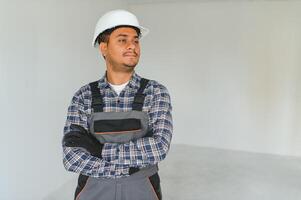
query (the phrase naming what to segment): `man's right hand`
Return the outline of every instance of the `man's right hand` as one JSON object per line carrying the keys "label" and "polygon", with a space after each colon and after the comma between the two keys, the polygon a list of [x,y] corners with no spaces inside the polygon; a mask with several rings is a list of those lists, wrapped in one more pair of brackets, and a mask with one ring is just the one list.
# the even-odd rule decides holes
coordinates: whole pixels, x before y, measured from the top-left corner
{"label": "man's right hand", "polygon": [[102,158],[101,154],[103,146],[93,135],[81,126],[75,124],[71,124],[71,131],[65,134],[63,138],[63,145],[67,146],[68,147],[81,147],[88,151],[92,156],[95,156],[99,158]]}

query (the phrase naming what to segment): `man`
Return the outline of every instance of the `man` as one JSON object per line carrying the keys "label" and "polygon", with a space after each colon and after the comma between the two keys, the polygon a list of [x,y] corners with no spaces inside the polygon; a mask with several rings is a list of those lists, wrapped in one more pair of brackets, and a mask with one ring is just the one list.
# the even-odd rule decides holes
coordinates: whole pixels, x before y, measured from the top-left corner
{"label": "man", "polygon": [[162,195],[158,170],[158,163],[165,158],[169,150],[173,131],[170,96],[166,87],[156,81],[142,78],[134,70],[139,60],[140,54],[140,46],[139,39],[147,34],[148,30],[140,26],[136,16],[126,10],[113,10],[102,16],[97,23],[92,45],[98,48],[106,63],[106,72],[101,79],[83,86],[74,95],[70,104],[64,129],[63,146],[63,162],[66,170],[79,173],[78,185],[75,192],[75,200],[147,200],[162,199]]}

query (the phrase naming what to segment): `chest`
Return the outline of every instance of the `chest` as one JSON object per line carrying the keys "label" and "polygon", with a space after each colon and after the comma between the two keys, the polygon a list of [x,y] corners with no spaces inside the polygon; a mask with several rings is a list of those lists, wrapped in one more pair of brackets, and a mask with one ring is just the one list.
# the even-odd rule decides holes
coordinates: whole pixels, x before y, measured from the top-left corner
{"label": "chest", "polygon": [[[137,93],[137,89],[131,89],[123,90],[118,96],[117,94],[113,89],[109,88],[100,91],[102,97],[103,105],[103,112],[128,112],[132,110],[132,106],[134,101],[135,95]],[[150,111],[153,97],[152,91],[150,89],[146,88],[144,92],[145,96],[142,109],[143,112],[147,113]],[[90,117],[93,112],[92,105],[92,98],[91,94],[89,94],[84,98],[85,100],[84,104],[87,116]]]}

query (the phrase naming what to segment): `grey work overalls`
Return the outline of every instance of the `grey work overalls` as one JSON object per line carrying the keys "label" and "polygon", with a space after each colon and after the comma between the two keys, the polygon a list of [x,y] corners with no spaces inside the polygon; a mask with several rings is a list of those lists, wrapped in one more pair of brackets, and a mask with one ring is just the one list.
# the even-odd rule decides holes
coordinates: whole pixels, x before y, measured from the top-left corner
{"label": "grey work overalls", "polygon": [[[89,84],[92,92],[92,106],[93,110],[90,119],[89,117],[90,131],[101,143],[123,143],[143,137],[147,137],[152,135],[151,131],[148,130],[148,117],[147,113],[142,111],[145,96],[143,92],[149,80],[142,78],[140,82],[140,86],[134,98],[134,101],[132,105],[132,111],[122,112],[103,112],[104,103],[98,87],[98,80]],[[134,173],[127,177],[115,178],[116,179],[90,177],[80,174],[78,180],[78,185],[75,194],[75,200],[162,200],[162,195],[160,185],[160,179],[158,173],[158,165],[153,165],[147,168],[137,169]]]}

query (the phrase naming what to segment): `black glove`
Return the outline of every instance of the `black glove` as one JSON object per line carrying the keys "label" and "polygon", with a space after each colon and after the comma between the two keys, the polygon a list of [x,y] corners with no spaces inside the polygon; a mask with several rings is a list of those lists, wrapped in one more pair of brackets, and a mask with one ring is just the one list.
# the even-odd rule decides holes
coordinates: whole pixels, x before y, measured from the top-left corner
{"label": "black glove", "polygon": [[129,170],[129,175],[131,175],[139,171],[140,169],[137,167],[130,167]]}
{"label": "black glove", "polygon": [[63,138],[63,144],[68,147],[81,147],[85,149],[93,156],[100,158],[102,158],[101,154],[103,146],[93,135],[81,126],[75,124],[71,124],[71,131],[65,134]]}
{"label": "black glove", "polygon": [[148,131],[144,137],[142,138],[148,137],[152,137],[153,135],[153,130],[151,129],[152,130],[148,130]]}

